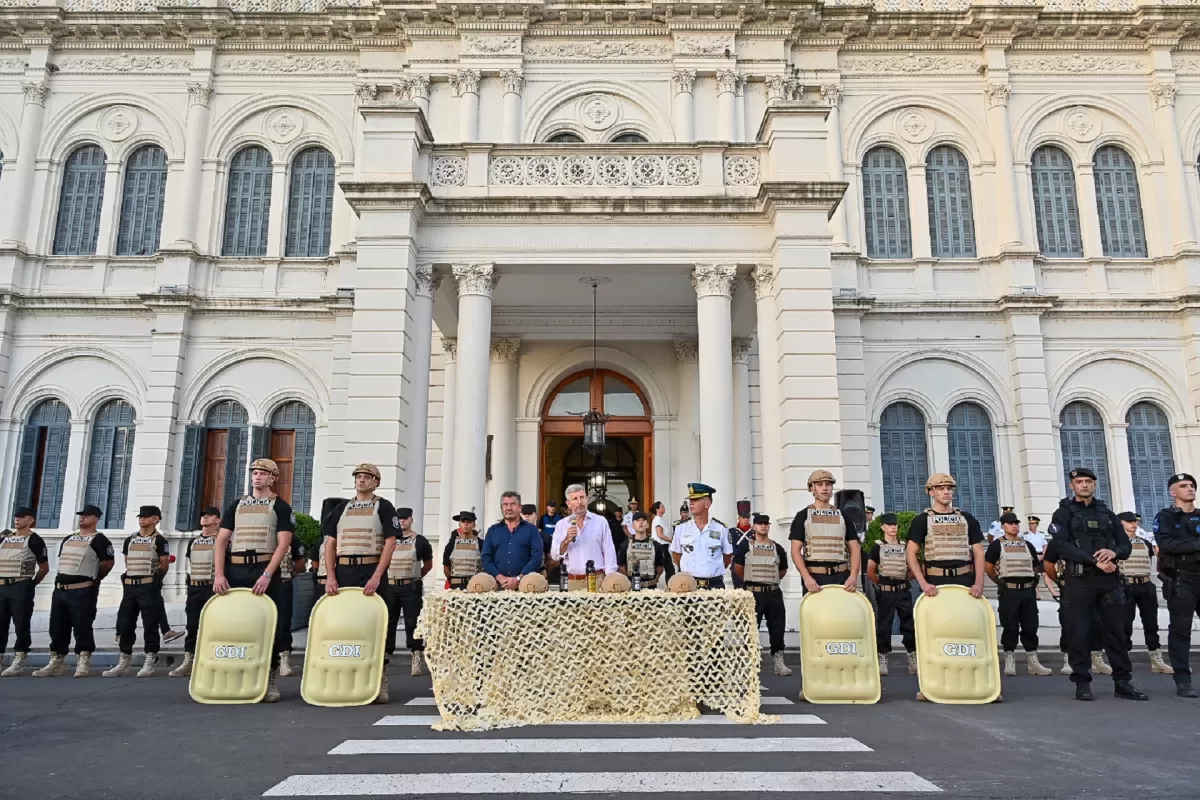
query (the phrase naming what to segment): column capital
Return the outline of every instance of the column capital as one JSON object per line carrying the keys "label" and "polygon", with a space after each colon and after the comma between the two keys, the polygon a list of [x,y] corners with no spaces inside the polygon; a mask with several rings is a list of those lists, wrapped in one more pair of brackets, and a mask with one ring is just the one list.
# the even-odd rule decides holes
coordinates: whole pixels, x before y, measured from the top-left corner
{"label": "column capital", "polygon": [[465,295],[477,295],[490,297],[499,277],[495,273],[493,265],[488,263],[470,263],[452,265],[452,273],[460,296]]}
{"label": "column capital", "polygon": [[452,363],[457,361],[457,354],[458,340],[455,338],[442,337],[441,342],[445,357],[446,362]]}
{"label": "column capital", "polygon": [[736,267],[731,264],[697,264],[692,271],[692,284],[698,297],[722,296],[731,297],[733,284],[736,274]]}
{"label": "column capital", "polygon": [[729,93],[736,93],[740,73],[736,70],[719,70],[716,74],[716,78],[718,90],[718,94]]}
{"label": "column capital", "polygon": [[49,87],[47,80],[43,80],[23,82],[21,86],[23,91],[25,103],[44,106]]}
{"label": "column capital", "polygon": [[839,84],[832,84],[824,84],[820,86],[820,92],[826,103],[835,108],[840,107],[842,95],[842,90]]}
{"label": "column capital", "polygon": [[406,91],[409,99],[414,101],[419,100],[428,100],[429,95],[430,77],[422,74],[415,74],[407,76],[405,84]]}
{"label": "column capital", "polygon": [[785,75],[768,75],[765,79],[767,90],[767,95],[768,103],[785,101],[788,97],[792,79]]}
{"label": "column capital", "polygon": [[1170,107],[1174,107],[1177,93],[1177,86],[1173,83],[1162,83],[1157,81],[1151,84],[1150,93],[1152,101],[1156,109]]}
{"label": "column capital", "polygon": [[984,89],[985,97],[989,108],[1007,107],[1008,105],[1011,88],[1007,83],[990,83]]}
{"label": "column capital", "polygon": [[685,338],[675,338],[674,344],[677,362],[682,363],[698,363],[699,344],[697,339]]}
{"label": "column capital", "polygon": [[478,94],[481,75],[480,71],[476,69],[465,69],[457,72],[450,76],[450,81],[456,96],[461,96],[469,93]]}
{"label": "column capital", "polygon": [[444,277],[429,264],[418,264],[415,269],[415,294],[420,297],[434,298]]}
{"label": "column capital", "polygon": [[691,93],[693,90],[694,82],[696,78],[696,71],[689,69],[678,69],[673,72],[672,79],[672,85],[676,93]]}
{"label": "column capital", "polygon": [[747,281],[755,291],[757,300],[762,300],[771,296],[775,277],[775,269],[772,264],[756,264],[747,277]]}
{"label": "column capital", "polygon": [[523,71],[519,69],[509,69],[507,70],[501,70],[500,75],[504,88],[505,94],[522,94],[524,83]]}
{"label": "column capital", "polygon": [[202,82],[189,82],[187,86],[189,95],[189,107],[194,106],[199,106],[208,107],[210,102],[213,91],[211,84],[206,81]]}
{"label": "column capital", "polygon": [[753,344],[753,339],[748,337],[736,337],[732,339],[732,347],[733,361],[736,363],[747,363],[749,354]]}
{"label": "column capital", "polygon": [[517,363],[521,341],[519,338],[505,338],[491,340],[491,362],[495,364],[513,364]]}
{"label": "column capital", "polygon": [[377,99],[380,86],[372,83],[356,83],[354,87],[356,97],[360,105],[373,102]]}

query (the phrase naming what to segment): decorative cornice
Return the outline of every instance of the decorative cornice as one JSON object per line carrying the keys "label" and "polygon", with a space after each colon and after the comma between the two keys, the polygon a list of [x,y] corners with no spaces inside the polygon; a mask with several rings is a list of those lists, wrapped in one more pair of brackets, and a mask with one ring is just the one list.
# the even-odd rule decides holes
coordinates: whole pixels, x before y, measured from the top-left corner
{"label": "decorative cornice", "polygon": [[677,362],[682,363],[696,363],[698,360],[698,340],[689,338],[675,338],[674,345]]}
{"label": "decorative cornice", "polygon": [[603,39],[598,38],[587,41],[559,42],[549,41],[537,41],[525,43],[524,55],[537,58],[570,61],[594,61],[663,59],[671,54],[671,46],[664,41],[653,42],[610,40],[607,37]]}
{"label": "decorative cornice", "polygon": [[889,75],[906,74],[972,74],[978,71],[980,61],[978,56],[931,55],[918,55],[913,52],[902,56],[874,56],[866,57],[850,56],[842,59],[841,69],[844,73]]}
{"label": "decorative cornice", "polygon": [[522,37],[518,35],[499,36],[487,35],[472,35],[466,34],[461,37],[462,47],[462,54],[468,56],[492,56],[511,55],[520,56],[522,49]]}
{"label": "decorative cornice", "polygon": [[492,339],[490,351],[492,363],[503,364],[513,364],[517,363],[521,342],[519,338]]}
{"label": "decorative cornice", "polygon": [[450,82],[456,96],[461,96],[469,93],[478,94],[481,75],[480,71],[475,69],[464,69],[450,76]]}
{"label": "decorative cornice", "polygon": [[151,73],[160,74],[174,74],[187,73],[193,61],[188,57],[174,57],[154,55],[131,55],[124,53],[114,56],[92,56],[68,57],[57,60],[55,65],[63,73],[105,74]]}
{"label": "decorative cornice", "polygon": [[1155,82],[1151,85],[1150,92],[1151,98],[1155,108],[1174,107],[1175,105],[1177,90],[1177,86],[1172,83],[1165,83]]}
{"label": "decorative cornice", "polygon": [[474,295],[490,297],[499,277],[495,272],[492,264],[488,263],[453,264],[452,273],[457,286],[459,296]]}
{"label": "decorative cornice", "polygon": [[753,339],[746,337],[736,337],[732,339],[732,353],[734,362],[743,364],[747,362],[749,354],[753,345]]}
{"label": "decorative cornice", "polygon": [[718,296],[731,297],[733,284],[736,274],[736,267],[731,264],[697,264],[692,271],[692,284],[699,298]]}
{"label": "decorative cornice", "polygon": [[216,63],[216,73],[227,75],[288,74],[319,74],[338,75],[353,74],[357,69],[357,60],[347,58],[332,58],[321,56],[302,56],[284,55],[286,56],[220,59]]}

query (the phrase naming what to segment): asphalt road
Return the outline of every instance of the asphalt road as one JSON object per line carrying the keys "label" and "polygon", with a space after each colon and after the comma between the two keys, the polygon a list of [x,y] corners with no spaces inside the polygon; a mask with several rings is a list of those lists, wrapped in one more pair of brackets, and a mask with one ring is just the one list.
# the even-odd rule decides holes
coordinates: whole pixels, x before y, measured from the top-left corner
{"label": "asphalt road", "polygon": [[43,800],[50,798],[204,799],[273,796],[463,796],[484,790],[493,797],[552,798],[587,789],[601,796],[650,793],[667,800],[694,796],[706,786],[705,798],[939,797],[944,798],[1197,798],[1200,794],[1200,702],[1176,698],[1170,676],[1151,675],[1142,655],[1134,678],[1153,698],[1139,704],[1112,697],[1110,678],[1097,677],[1093,704],[1075,702],[1066,676],[1005,678],[1003,703],[986,706],[945,706],[915,702],[916,679],[902,674],[884,678],[884,699],[875,706],[817,706],[795,702],[800,680],[763,675],[763,695],[781,699],[763,710],[784,715],[781,725],[647,725],[520,728],[473,734],[433,732],[424,724],[376,725],[387,715],[410,719],[434,714],[429,678],[412,679],[393,669],[390,705],[343,709],[310,708],[299,697],[299,678],[281,680],[284,702],[257,706],[201,706],[188,699],[186,682],[178,679],[0,679],[1,796]]}

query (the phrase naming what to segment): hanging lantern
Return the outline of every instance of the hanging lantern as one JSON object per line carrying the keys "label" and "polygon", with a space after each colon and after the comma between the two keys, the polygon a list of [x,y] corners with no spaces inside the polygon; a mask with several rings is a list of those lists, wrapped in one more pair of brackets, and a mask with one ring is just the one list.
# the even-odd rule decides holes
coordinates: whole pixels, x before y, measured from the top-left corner
{"label": "hanging lantern", "polygon": [[583,416],[583,425],[584,431],[583,446],[586,451],[593,454],[598,454],[603,451],[606,445],[606,438],[605,425],[609,416],[593,409]]}
{"label": "hanging lantern", "polygon": [[601,470],[592,474],[590,478],[591,489],[603,497],[607,487],[607,477],[605,472]]}

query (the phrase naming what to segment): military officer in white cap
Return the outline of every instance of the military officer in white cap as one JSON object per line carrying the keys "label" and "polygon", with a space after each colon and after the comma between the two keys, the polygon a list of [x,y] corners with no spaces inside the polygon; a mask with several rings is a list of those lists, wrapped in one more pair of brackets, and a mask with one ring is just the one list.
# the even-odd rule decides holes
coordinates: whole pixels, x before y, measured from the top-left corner
{"label": "military officer in white cap", "polygon": [[733,549],[729,539],[728,528],[718,520],[710,516],[712,497],[716,490],[708,485],[696,482],[688,484],[688,507],[690,518],[676,527],[670,549],[674,563],[678,570],[693,576],[699,589],[725,589],[723,576],[732,561]]}

